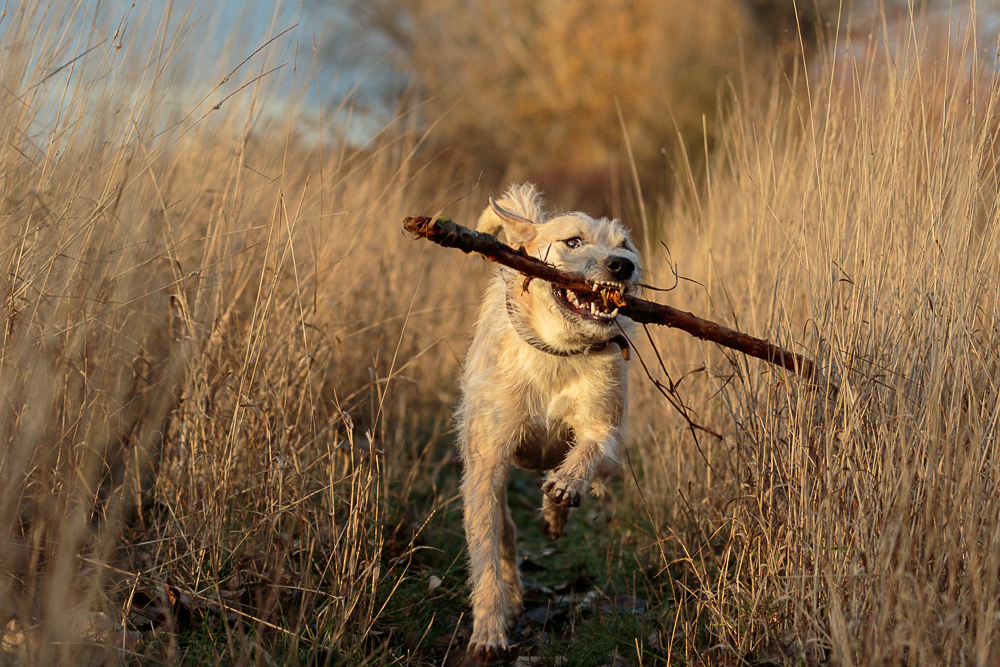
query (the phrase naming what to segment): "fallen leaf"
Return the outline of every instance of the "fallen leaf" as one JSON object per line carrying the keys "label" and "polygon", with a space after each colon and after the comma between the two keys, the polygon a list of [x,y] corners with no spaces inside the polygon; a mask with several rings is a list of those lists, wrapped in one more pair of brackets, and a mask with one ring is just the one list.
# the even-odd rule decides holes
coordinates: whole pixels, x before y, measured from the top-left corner
{"label": "fallen leaf", "polygon": [[538,607],[523,614],[521,618],[525,622],[541,626],[556,620],[561,616],[565,615],[564,611],[560,608],[552,605]]}
{"label": "fallen leaf", "polygon": [[631,663],[621,654],[620,654],[616,648],[613,653],[609,656],[610,662],[601,667],[631,667]]}
{"label": "fallen leaf", "polygon": [[219,597],[224,600],[231,601],[240,599],[246,591],[245,587],[233,590],[219,590]]}
{"label": "fallen leaf", "polygon": [[534,580],[524,579],[522,582],[523,589],[526,593],[531,592],[552,596],[554,593],[553,589]]}
{"label": "fallen leaf", "polygon": [[20,622],[16,619],[12,618],[3,629],[2,639],[2,643],[7,646],[14,647],[20,647],[24,642],[25,638],[25,634]]}
{"label": "fallen leaf", "polygon": [[627,595],[623,596],[618,596],[614,598],[601,600],[598,607],[601,612],[608,613],[615,611],[627,611],[638,614],[644,612],[647,607],[646,601],[634,596]]}
{"label": "fallen leaf", "polygon": [[581,574],[576,576],[572,579],[566,582],[553,586],[554,592],[562,594],[577,593],[589,590],[593,587],[593,579],[585,574]]}
{"label": "fallen leaf", "polygon": [[141,640],[142,636],[141,632],[127,630],[122,628],[119,628],[107,638],[115,648],[125,651],[134,651]]}
{"label": "fallen leaf", "polygon": [[560,666],[566,664],[566,658],[562,656],[557,656],[551,659],[546,657],[536,656],[519,656],[513,664],[513,667],[529,667],[533,665],[551,665]]}
{"label": "fallen leaf", "polygon": [[88,639],[102,641],[115,631],[115,623],[102,612],[95,612],[80,610],[66,611],[66,616],[63,617],[66,623],[65,629],[72,638],[79,639]]}
{"label": "fallen leaf", "polygon": [[601,597],[601,593],[597,590],[592,590],[584,594],[574,593],[553,596],[553,600],[558,603],[574,603],[583,606],[592,604],[593,601]]}
{"label": "fallen leaf", "polygon": [[520,568],[522,572],[528,572],[543,571],[549,569],[544,565],[536,562],[524,556],[520,564]]}

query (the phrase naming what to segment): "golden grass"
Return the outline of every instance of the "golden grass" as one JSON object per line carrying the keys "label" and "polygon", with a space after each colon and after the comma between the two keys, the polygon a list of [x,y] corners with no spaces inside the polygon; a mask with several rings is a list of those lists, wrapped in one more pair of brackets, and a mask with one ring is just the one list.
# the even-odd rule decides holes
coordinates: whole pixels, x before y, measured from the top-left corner
{"label": "golden grass", "polygon": [[[879,39],[858,46],[858,60],[841,56],[810,69],[809,89],[791,98],[775,83],[771,100],[760,107],[745,105],[730,119],[705,188],[677,206],[668,240],[683,272],[706,285],[681,294],[694,309],[818,356],[837,392],[810,387],[741,358],[722,364],[719,353],[661,333],[661,349],[679,373],[704,359],[720,378],[688,396],[692,403],[726,383],[717,399],[704,398],[700,419],[725,431],[722,443],[701,435],[705,458],[671,431],[636,443],[645,466],[646,495],[667,500],[661,507],[684,508],[674,489],[682,489],[727,539],[705,540],[717,553],[692,557],[701,590],[695,598],[711,615],[718,639],[741,656],[779,648],[786,656],[844,664],[992,664],[996,662],[1000,522],[996,468],[1000,349],[996,153],[996,64],[969,33],[952,29],[952,44],[931,50],[907,34],[891,47]],[[678,509],[658,519],[666,537]],[[643,403],[640,422],[654,411]]]}
{"label": "golden grass", "polygon": [[[55,19],[25,12],[9,16],[0,75],[7,91],[0,123],[5,133],[0,166],[4,308],[0,385],[3,396],[2,517],[3,625],[13,617],[36,638],[19,646],[30,664],[76,663],[78,647],[71,626],[79,611],[112,610],[120,623],[137,591],[164,598],[166,625],[173,623],[172,599],[183,592],[218,601],[225,580],[243,579],[234,589],[271,581],[280,586],[294,570],[300,609],[313,627],[300,638],[308,644],[338,647],[372,620],[387,573],[379,573],[387,479],[400,480],[400,466],[427,445],[408,438],[410,428],[435,440],[448,420],[438,397],[424,398],[424,385],[452,392],[457,357],[436,332],[460,330],[475,302],[466,289],[432,290],[452,275],[430,252],[415,253],[396,225],[415,206],[433,208],[456,196],[458,179],[430,193],[412,158],[416,142],[404,128],[360,151],[342,143],[304,148],[293,124],[260,120],[255,89],[213,111],[229,90],[203,86],[204,104],[170,113],[170,85],[187,74],[183,63],[145,63],[146,53],[115,62],[115,45],[105,45],[91,66],[82,61],[70,79],[48,75],[72,55]],[[275,623],[277,595],[264,593],[251,617],[293,635],[303,631],[296,623]],[[234,75],[233,90],[263,70],[262,56]],[[65,90],[58,117],[31,116]],[[232,655],[243,660],[254,644],[228,637]],[[161,657],[177,660],[173,636]],[[421,384],[414,389],[412,375],[419,359]],[[399,388],[387,399],[389,380]]]}
{"label": "golden grass", "polygon": [[[4,664],[80,664],[116,659],[101,642],[123,645],[120,656],[150,662],[265,663],[272,658],[377,664],[432,664],[388,639],[378,625],[435,513],[454,512],[454,475],[447,475],[455,379],[488,265],[405,237],[398,230],[402,217],[442,210],[475,181],[423,156],[405,117],[360,150],[334,136],[315,143],[298,137],[293,94],[285,122],[259,116],[272,92],[254,83],[213,111],[214,104],[275,65],[265,49],[221,87],[193,85],[180,48],[108,45],[50,76],[78,53],[68,22],[11,11],[0,50],[0,261],[4,266],[0,398],[1,601]],[[664,366],[647,343],[637,347],[654,376],[677,383],[676,392],[721,439],[689,427],[633,366],[632,468],[611,504],[635,523],[622,541],[660,564],[647,576],[664,596],[653,612],[665,638],[660,660],[731,659],[909,665],[996,662],[1000,528],[995,468],[1000,350],[994,64],[966,32],[934,51],[913,36],[862,45],[863,57],[811,63],[808,83],[777,78],[736,99],[705,175],[680,173],[683,188],[659,230],[688,281],[667,297],[672,303],[818,357],[836,391],[812,386],[666,331],[653,332]],[[97,612],[146,633],[136,646],[124,631],[84,637],[78,619]],[[446,210],[458,221],[470,221],[496,182]],[[172,84],[186,77],[202,104],[171,111]],[[651,282],[672,283],[664,258],[653,258]],[[408,505],[419,497],[421,520],[408,526]],[[212,648],[199,655],[192,632]]]}

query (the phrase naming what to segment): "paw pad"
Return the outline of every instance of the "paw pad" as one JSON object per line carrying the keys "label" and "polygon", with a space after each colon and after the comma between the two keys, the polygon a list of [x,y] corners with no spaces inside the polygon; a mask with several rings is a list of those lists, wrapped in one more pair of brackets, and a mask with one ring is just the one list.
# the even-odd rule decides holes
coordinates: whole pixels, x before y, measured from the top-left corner
{"label": "paw pad", "polygon": [[561,480],[551,480],[542,486],[542,490],[554,503],[562,507],[579,507],[582,495],[579,486],[582,486],[577,482]]}

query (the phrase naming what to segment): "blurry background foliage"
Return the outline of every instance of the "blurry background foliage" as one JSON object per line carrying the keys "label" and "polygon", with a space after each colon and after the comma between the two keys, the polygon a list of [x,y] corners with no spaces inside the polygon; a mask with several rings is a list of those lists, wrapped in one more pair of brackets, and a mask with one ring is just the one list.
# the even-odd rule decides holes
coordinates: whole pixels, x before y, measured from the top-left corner
{"label": "blurry background foliage", "polygon": [[[554,203],[622,217],[622,199],[635,198],[626,142],[631,149],[646,199],[653,202],[669,199],[675,175],[693,171],[684,162],[703,164],[706,151],[714,147],[717,115],[744,81],[775,70],[794,79],[803,64],[800,30],[807,54],[823,33],[836,34],[838,9],[845,18],[841,38],[851,9],[827,0],[624,0],[355,0],[349,4],[348,21],[327,45],[327,57],[334,62],[374,62],[387,57],[398,75],[385,91],[387,98],[416,110],[429,132],[426,147],[450,154],[471,173],[482,173],[485,182],[538,181]],[[861,22],[871,21],[867,4]]]}

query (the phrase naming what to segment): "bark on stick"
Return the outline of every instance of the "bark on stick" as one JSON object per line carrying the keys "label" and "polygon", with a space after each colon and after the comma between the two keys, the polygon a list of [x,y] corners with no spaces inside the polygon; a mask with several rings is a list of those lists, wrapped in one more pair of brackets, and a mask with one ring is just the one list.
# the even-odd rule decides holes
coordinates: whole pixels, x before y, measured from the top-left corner
{"label": "bark on stick", "polygon": [[[753,337],[701,318],[691,313],[629,295],[623,295],[624,305],[619,306],[619,313],[638,323],[654,324],[679,329],[697,338],[715,343],[784,368],[811,380],[815,379],[815,362],[772,344],[766,340]],[[410,217],[403,222],[404,230],[448,248],[457,248],[466,253],[476,252],[493,261],[518,271],[526,276],[543,280],[578,292],[594,294],[599,292],[590,282],[578,275],[564,272],[520,250],[516,250],[502,243],[494,236],[468,229],[446,218]]]}

